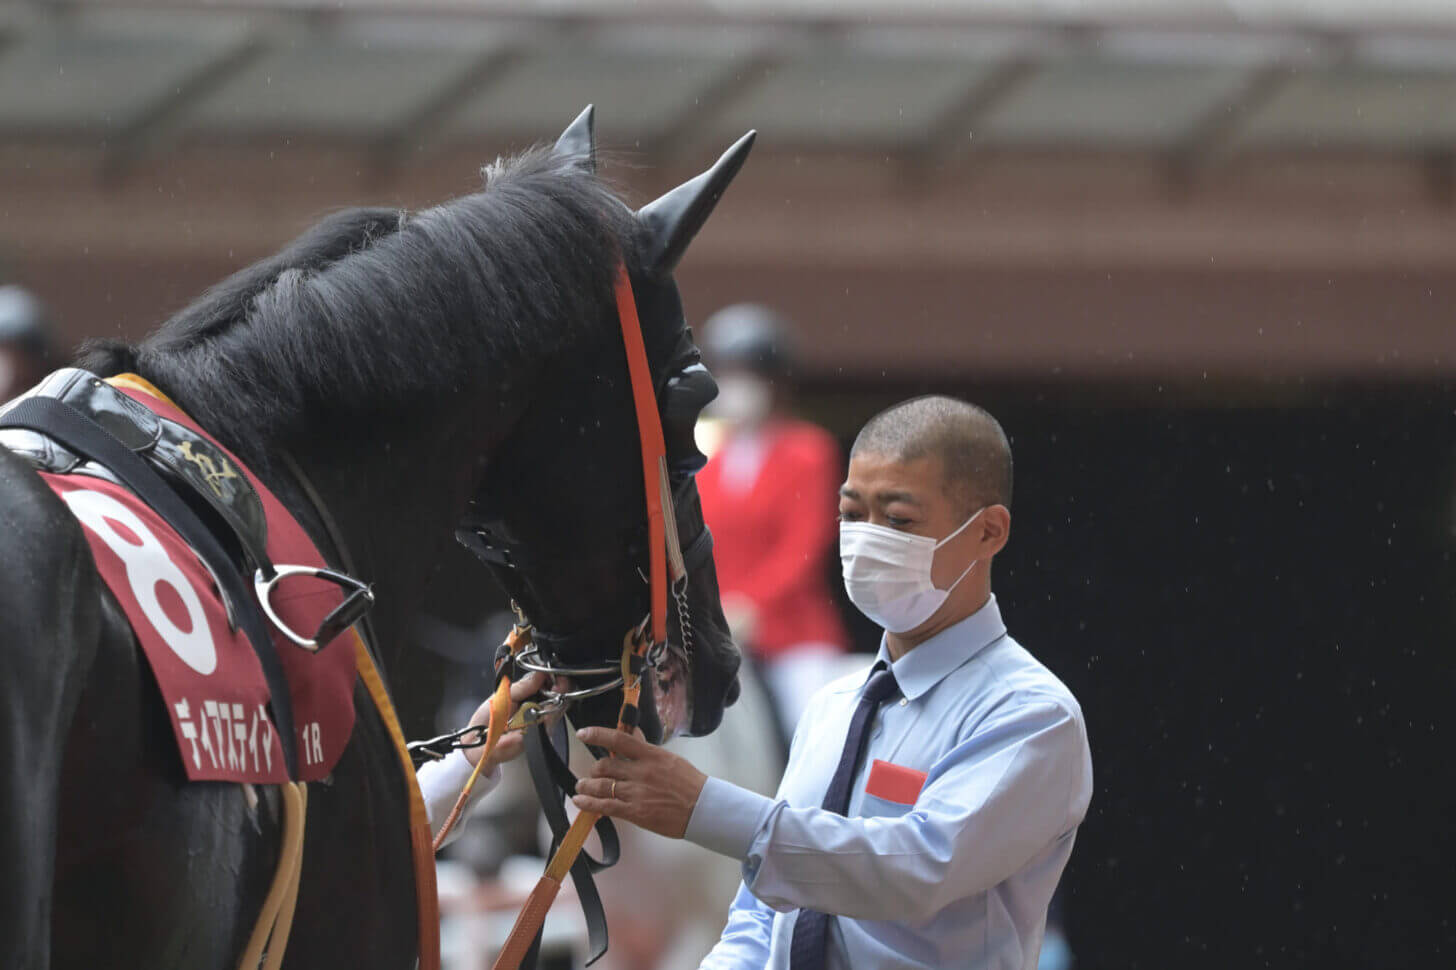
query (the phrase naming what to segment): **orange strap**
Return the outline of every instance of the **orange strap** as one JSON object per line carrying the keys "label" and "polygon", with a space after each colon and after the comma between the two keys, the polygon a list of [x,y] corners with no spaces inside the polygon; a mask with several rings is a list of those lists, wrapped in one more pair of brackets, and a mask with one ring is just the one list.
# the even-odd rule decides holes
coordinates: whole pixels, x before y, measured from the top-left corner
{"label": "orange strap", "polygon": [[624,263],[618,269],[615,290],[620,328],[622,333],[638,427],[649,533],[652,642],[659,643],[666,639],[666,611],[667,599],[665,522],[659,475],[666,452],[656,397],[629,275]]}
{"label": "orange strap", "polygon": [[488,714],[487,737],[473,769],[440,829],[432,842],[432,851],[438,852],[460,817],[483,768],[487,763],[503,732],[502,727],[510,716],[510,693],[511,683],[509,677],[502,677],[492,698]]}
{"label": "orange strap", "polygon": [[[634,641],[634,631],[629,631],[623,647],[623,702],[617,730],[631,730],[622,716],[639,701],[640,681],[631,675],[630,657],[644,654],[651,645],[666,640],[667,591],[666,501],[665,443],[642,332],[629,275],[625,265],[620,263],[614,289],[638,426],[649,537],[650,563],[651,621],[649,635]],[[497,957],[493,970],[517,970],[558,892],[600,815],[588,811],[578,814],[514,924],[503,950]]]}
{"label": "orange strap", "polygon": [[[493,970],[508,968],[515,970],[525,959],[534,941],[536,929],[541,926],[562,885],[561,881],[544,875],[533,889],[518,917],[510,935],[493,966]],[[531,927],[529,932],[522,931],[522,927]]]}
{"label": "orange strap", "polygon": [[[509,677],[502,675],[492,698],[487,725],[487,735],[481,754],[450,812],[433,842],[433,851],[438,852],[444,841],[457,822],[484,766],[489,759],[497,744],[508,728],[511,704],[510,690],[512,685]],[[528,629],[516,624],[507,636],[506,643],[512,656],[519,654],[530,641]]]}
{"label": "orange strap", "polygon": [[435,870],[435,862],[428,818],[414,768],[399,723],[380,676],[362,640],[351,630],[355,638],[356,665],[359,675],[385,724],[400,760],[409,797],[409,819],[417,901],[419,970],[440,970],[440,919]]}

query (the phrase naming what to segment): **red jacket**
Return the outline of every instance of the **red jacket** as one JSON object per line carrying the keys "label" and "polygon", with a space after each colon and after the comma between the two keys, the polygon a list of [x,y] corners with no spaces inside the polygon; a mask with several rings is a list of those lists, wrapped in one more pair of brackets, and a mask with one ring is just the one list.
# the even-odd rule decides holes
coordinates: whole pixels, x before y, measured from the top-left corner
{"label": "red jacket", "polygon": [[796,645],[810,643],[829,644],[844,649],[848,638],[827,586],[827,556],[837,555],[837,493],[844,473],[837,444],[830,434],[807,422],[784,420],[771,422],[751,437],[743,433],[729,436],[696,478],[706,520],[715,539],[715,559],[721,592],[743,594],[758,610],[753,649],[767,658]]}

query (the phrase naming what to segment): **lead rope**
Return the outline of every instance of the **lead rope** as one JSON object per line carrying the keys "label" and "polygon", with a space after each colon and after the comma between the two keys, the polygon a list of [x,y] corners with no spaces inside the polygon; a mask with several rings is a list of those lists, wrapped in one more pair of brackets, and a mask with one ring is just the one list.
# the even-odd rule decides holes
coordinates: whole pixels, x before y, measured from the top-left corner
{"label": "lead rope", "polygon": [[[529,952],[547,914],[600,815],[592,812],[583,811],[578,814],[520,912],[508,938],[493,966],[493,970],[517,970]],[[644,656],[651,644],[644,628],[636,628],[624,637],[622,660],[623,684],[623,703],[619,713],[618,731],[631,732],[636,727],[642,677],[634,672],[633,660]]]}
{"label": "lead rope", "polygon": [[[480,756],[449,814],[432,843],[433,851],[438,852],[461,815],[480,774],[500,739],[507,729],[511,705],[510,691],[512,686],[508,661],[498,674],[498,683],[490,704],[486,738]],[[517,656],[531,641],[530,628],[518,623],[512,627],[505,644],[509,649],[511,659]]]}

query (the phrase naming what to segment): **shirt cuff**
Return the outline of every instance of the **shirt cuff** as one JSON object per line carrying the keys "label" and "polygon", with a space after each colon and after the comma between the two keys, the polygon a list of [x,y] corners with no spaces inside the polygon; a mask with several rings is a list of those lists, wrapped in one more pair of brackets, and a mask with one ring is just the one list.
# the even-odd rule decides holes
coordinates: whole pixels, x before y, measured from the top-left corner
{"label": "shirt cuff", "polygon": [[[443,759],[424,763],[417,771],[417,777],[431,826],[432,834],[437,834],[474,769],[462,750],[456,749]],[[497,764],[480,775],[462,812],[461,822],[479,800],[496,786],[501,776],[501,767]],[[458,824],[454,836],[464,827]]]}
{"label": "shirt cuff", "polygon": [[775,803],[772,799],[717,778],[709,777],[700,794],[684,834],[685,838],[703,847],[741,862],[745,861],[750,847]]}

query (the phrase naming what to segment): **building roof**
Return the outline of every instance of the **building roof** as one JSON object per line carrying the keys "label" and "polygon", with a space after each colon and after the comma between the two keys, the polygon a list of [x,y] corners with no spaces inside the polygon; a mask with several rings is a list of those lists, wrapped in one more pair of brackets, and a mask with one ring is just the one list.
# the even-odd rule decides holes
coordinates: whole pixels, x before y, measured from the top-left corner
{"label": "building roof", "polygon": [[986,150],[1106,149],[1163,152],[1184,161],[1271,150],[1354,150],[1427,156],[1456,146],[1456,6],[1419,0],[1362,5],[1338,0],[1318,6],[1319,19],[1295,15],[1315,5],[1279,0],[1239,4],[1243,21],[1218,14],[1227,4],[1123,0],[1090,6],[1101,18],[1059,16],[1068,4],[975,2],[882,4],[723,2],[715,4],[532,3],[496,5],[484,20],[467,3],[221,3],[204,8],[160,3],[95,3],[0,13],[0,136],[89,142],[108,155],[161,150],[193,139],[222,140],[272,134],[332,139],[388,153],[460,141],[548,137],[588,100],[610,109],[614,135],[633,149],[690,148],[758,128],[768,151],[836,151],[939,156]]}

